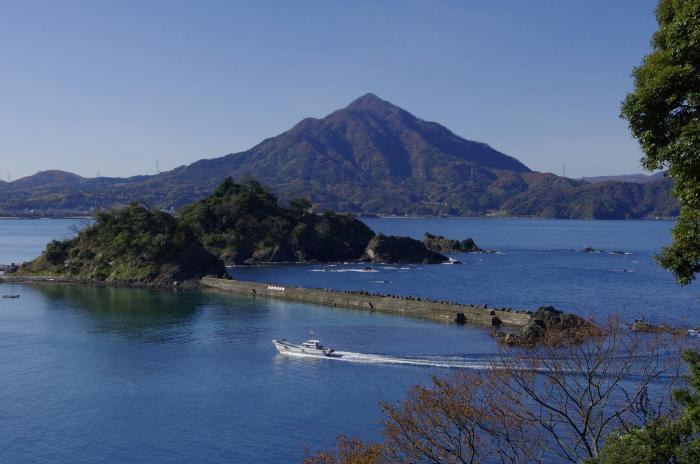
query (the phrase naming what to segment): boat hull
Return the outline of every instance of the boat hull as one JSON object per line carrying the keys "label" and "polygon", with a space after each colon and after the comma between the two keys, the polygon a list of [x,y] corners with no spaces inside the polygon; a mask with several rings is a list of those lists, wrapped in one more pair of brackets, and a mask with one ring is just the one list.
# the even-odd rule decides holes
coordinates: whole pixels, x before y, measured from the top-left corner
{"label": "boat hull", "polygon": [[280,354],[293,355],[308,355],[322,357],[338,357],[332,349],[316,349],[290,343],[283,340],[273,340],[272,343]]}

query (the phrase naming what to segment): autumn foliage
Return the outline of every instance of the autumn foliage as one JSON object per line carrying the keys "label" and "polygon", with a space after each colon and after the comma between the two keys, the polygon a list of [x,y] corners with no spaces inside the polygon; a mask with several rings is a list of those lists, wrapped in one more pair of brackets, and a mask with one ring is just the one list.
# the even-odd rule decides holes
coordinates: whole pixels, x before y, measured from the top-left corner
{"label": "autumn foliage", "polygon": [[672,392],[677,385],[668,379],[680,379],[680,355],[687,340],[674,334],[633,332],[614,318],[599,326],[603,332],[580,343],[556,346],[547,345],[536,348],[504,348],[488,369],[460,371],[445,377],[432,377],[429,385],[414,385],[401,403],[383,403],[383,441],[371,444],[341,436],[335,449],[307,455],[306,464],[405,463],[496,463],[597,462],[605,445],[606,439],[612,432],[623,433],[654,422],[661,417],[672,420],[680,415],[678,404],[673,400]]}

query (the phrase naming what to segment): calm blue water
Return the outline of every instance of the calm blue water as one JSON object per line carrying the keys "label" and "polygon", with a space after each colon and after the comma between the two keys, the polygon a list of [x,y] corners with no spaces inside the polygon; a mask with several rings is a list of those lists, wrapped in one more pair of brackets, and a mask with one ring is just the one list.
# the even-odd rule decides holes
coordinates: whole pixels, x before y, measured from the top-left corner
{"label": "calm blue water", "polygon": [[[670,229],[674,223],[666,221],[595,221],[507,219],[400,219],[375,219],[366,221],[376,232],[407,235],[420,239],[426,231],[455,239],[474,238],[479,247],[499,251],[493,254],[453,254],[463,265],[424,265],[415,267],[371,265],[372,272],[361,272],[366,265],[306,265],[235,267],[230,272],[237,278],[325,288],[350,289],[366,289],[373,292],[413,295],[500,307],[532,309],[548,304],[584,315],[604,316],[614,312],[626,319],[644,317],[650,320],[700,325],[700,283],[681,288],[676,285],[672,275],[658,266],[653,258],[661,247],[670,243]],[[601,253],[584,253],[580,251],[587,246],[606,251]],[[610,254],[614,250],[630,254]]]}
{"label": "calm blue water", "polygon": [[84,220],[68,219],[17,220],[11,219],[0,219],[0,264],[20,263],[32,259],[42,252],[47,242],[53,239],[63,240],[74,235],[73,228],[83,224]]}
{"label": "calm blue water", "polygon": [[[450,372],[442,366],[480,367],[496,348],[485,330],[368,313],[194,291],[182,293],[128,289],[99,289],[75,286],[0,285],[0,293],[21,293],[19,300],[0,299],[0,463],[192,462],[227,463],[299,462],[306,448],[327,447],[338,432],[375,439],[380,426],[379,400],[399,400],[411,384],[428,381],[429,375]],[[421,236],[426,230],[456,238],[473,237],[480,246],[499,250],[502,254],[457,256],[465,265],[418,266],[415,270],[372,265],[374,272],[355,272],[364,266],[272,266],[232,269],[237,277],[334,288],[360,288],[393,293],[409,293],[493,305],[531,308],[544,303],[599,314],[618,310],[625,317],[641,314],[699,324],[700,286],[681,289],[652,260],[653,252],[669,240],[670,222],[539,221],[502,219],[452,220],[385,219],[368,221],[376,231]],[[31,259],[49,239],[69,236],[72,221],[0,221],[0,263]],[[311,327],[324,340],[349,353],[345,360],[284,358],[277,355],[269,340],[275,337],[304,338]],[[596,248],[625,250],[631,255],[587,254],[574,251],[590,244]]]}

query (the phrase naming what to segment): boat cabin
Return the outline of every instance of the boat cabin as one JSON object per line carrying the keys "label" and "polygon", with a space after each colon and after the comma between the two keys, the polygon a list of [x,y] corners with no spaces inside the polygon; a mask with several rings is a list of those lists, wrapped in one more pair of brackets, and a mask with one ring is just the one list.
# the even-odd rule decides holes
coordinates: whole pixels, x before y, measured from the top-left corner
{"label": "boat cabin", "polygon": [[319,340],[311,339],[302,343],[302,346],[305,347],[319,350],[323,350],[323,346],[321,345]]}

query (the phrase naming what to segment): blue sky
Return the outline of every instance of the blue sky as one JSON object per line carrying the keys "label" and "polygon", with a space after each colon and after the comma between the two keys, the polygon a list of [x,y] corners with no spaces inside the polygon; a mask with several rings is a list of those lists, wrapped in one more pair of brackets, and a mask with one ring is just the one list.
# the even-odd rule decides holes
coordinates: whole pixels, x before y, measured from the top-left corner
{"label": "blue sky", "polygon": [[641,172],[639,147],[629,134],[626,123],[618,118],[620,102],[632,86],[631,70],[649,50],[649,39],[656,27],[653,12],[656,1],[639,0],[593,1],[315,1],[62,1],[0,0],[0,178],[16,178],[47,169],[63,169],[87,176],[123,176],[154,173],[156,158],[163,169],[246,149],[285,130],[306,116],[321,117],[370,91],[425,119],[440,122],[461,136],[486,143],[523,161],[533,169],[561,174],[563,162],[570,177]]}

